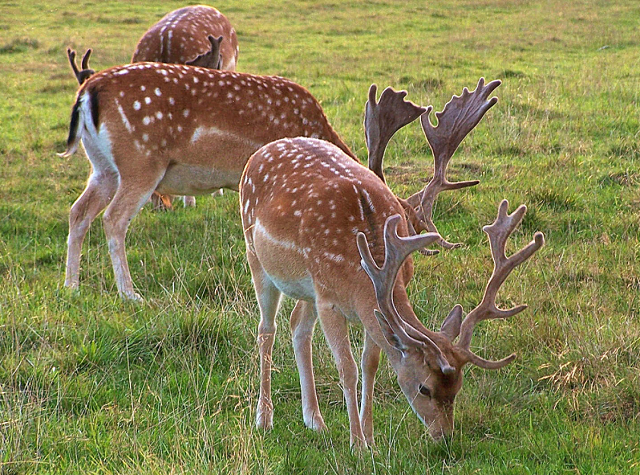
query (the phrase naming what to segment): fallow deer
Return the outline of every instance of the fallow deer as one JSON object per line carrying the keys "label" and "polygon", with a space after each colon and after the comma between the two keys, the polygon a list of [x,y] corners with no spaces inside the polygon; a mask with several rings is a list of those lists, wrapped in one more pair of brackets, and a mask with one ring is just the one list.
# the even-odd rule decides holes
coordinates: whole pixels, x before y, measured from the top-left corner
{"label": "fallow deer", "polygon": [[[300,377],[303,417],[306,427],[321,431],[326,428],[317,400],[313,370],[311,344],[313,331],[318,317],[338,369],[350,422],[350,440],[353,446],[365,447],[374,442],[372,408],[374,382],[381,350],[385,352],[406,398],[433,438],[438,439],[453,432],[453,401],[461,388],[464,364],[471,363],[485,369],[499,369],[514,360],[515,354],[498,361],[485,360],[471,351],[470,347],[474,326],[481,320],[510,317],[525,309],[525,305],[502,311],[495,302],[498,289],[513,269],[527,259],[544,244],[543,234],[536,233],[532,242],[508,259],[505,255],[506,240],[523,218],[526,208],[522,206],[509,216],[507,200],[501,202],[495,223],[483,228],[489,237],[495,267],[481,303],[462,320],[462,306],[456,305],[444,321],[440,331],[430,331],[418,319],[408,299],[406,287],[414,272],[410,253],[442,238],[435,232],[410,236],[404,207],[378,176],[352,159],[336,146],[321,140],[301,137],[282,139],[262,147],[249,159],[240,183],[240,207],[249,263],[261,316],[258,333],[261,379],[256,421],[258,427],[268,429],[273,426],[273,404],[271,398],[271,357],[276,329],[275,317],[282,294],[298,300],[290,319],[295,357]],[[459,130],[469,129],[479,110],[488,110],[486,102],[455,98],[440,116],[439,126],[455,136]],[[364,328],[364,348],[362,358],[362,396],[359,414],[357,406],[358,369],[350,348],[348,323],[360,323]],[[456,149],[448,142],[430,142],[436,156],[445,157]],[[370,151],[381,145],[367,140]],[[471,94],[483,95],[484,88]]]}
{"label": "fallow deer", "polygon": [[205,194],[222,187],[236,190],[246,161],[259,147],[279,138],[301,136],[321,138],[334,143],[356,162],[355,156],[331,127],[318,101],[303,87],[281,77],[260,76],[180,65],[153,63],[137,63],[104,70],[91,76],[79,89],[72,111],[66,151],[60,155],[66,157],[74,154],[81,140],[92,166],[92,172],[85,190],[71,208],[65,286],[78,289],[82,242],[93,219],[106,207],[103,220],[118,290],[123,297],[138,300],[130,274],[125,251],[125,237],[129,223],[155,190],[163,194],[182,195]]}
{"label": "fallow deer", "polygon": [[[156,62],[180,64],[189,64],[217,69],[234,71],[237,65],[239,50],[236,32],[227,18],[215,8],[203,5],[186,7],[170,12],[148,29],[139,41],[132,57],[132,62]],[[209,62],[193,64],[193,61],[203,61],[199,56],[209,53],[215,49],[212,38],[216,38],[219,46],[219,55],[212,54]]]}
{"label": "fallow deer", "polygon": [[[138,42],[131,61],[136,62],[154,62],[182,64],[234,71],[237,65],[239,50],[237,34],[227,17],[213,7],[202,5],[184,7],[169,13],[148,29]],[[155,209],[171,209],[172,196],[153,193],[152,200]],[[194,196],[183,196],[184,206],[195,206],[196,201]]]}

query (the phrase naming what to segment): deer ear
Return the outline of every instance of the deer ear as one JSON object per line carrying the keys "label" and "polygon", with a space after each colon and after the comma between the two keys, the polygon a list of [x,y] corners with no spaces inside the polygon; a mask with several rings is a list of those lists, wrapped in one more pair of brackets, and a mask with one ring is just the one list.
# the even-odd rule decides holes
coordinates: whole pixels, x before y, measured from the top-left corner
{"label": "deer ear", "polygon": [[374,313],[381,327],[383,335],[389,344],[393,347],[399,351],[404,355],[408,348],[400,339],[393,330],[384,314],[376,309]]}
{"label": "deer ear", "polygon": [[441,327],[440,332],[446,336],[451,342],[459,335],[462,321],[462,314],[463,310],[461,305],[458,304],[453,308],[445,319]]}

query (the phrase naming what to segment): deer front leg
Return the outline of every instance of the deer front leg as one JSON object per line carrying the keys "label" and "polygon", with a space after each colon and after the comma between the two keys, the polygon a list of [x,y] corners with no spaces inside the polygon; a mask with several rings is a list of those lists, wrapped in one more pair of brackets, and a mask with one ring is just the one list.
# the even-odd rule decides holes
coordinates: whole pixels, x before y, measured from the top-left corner
{"label": "deer front leg", "polygon": [[66,267],[65,286],[75,290],[79,287],[79,272],[82,244],[88,230],[95,217],[107,206],[116,192],[118,185],[118,178],[116,174],[106,173],[100,175],[92,174],[84,191],[71,208],[69,219],[69,228],[67,258]]}
{"label": "deer front leg", "polygon": [[358,414],[357,401],[358,368],[352,354],[349,338],[347,322],[344,316],[336,311],[331,303],[319,300],[316,305],[325,337],[334,357],[341,381],[350,423],[350,445],[358,449],[366,448],[367,444],[363,433]]}
{"label": "deer front leg", "polygon": [[273,403],[271,397],[271,386],[272,352],[277,326],[275,320],[279,305],[281,294],[263,270],[257,258],[254,253],[248,250],[247,255],[251,271],[261,316],[261,320],[258,329],[257,341],[260,358],[260,393],[256,411],[256,427],[266,430],[273,428]]}
{"label": "deer front leg", "polygon": [[365,331],[365,337],[364,346],[361,363],[362,375],[362,390],[360,414],[360,420],[366,442],[371,446],[374,444],[373,429],[373,397],[375,380],[375,376],[378,368],[380,357],[380,349]]}
{"label": "deer front leg", "polygon": [[320,411],[318,403],[313,369],[312,348],[312,338],[317,316],[313,304],[300,300],[292,311],[290,319],[294,351],[300,379],[303,417],[306,427],[318,431],[326,431],[326,426]]}

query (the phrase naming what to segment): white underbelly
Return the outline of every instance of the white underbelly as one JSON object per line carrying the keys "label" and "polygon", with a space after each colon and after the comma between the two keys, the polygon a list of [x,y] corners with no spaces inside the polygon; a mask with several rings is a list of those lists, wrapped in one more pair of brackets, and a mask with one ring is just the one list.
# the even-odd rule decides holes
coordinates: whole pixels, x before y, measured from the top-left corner
{"label": "white underbelly", "polygon": [[291,298],[298,300],[304,300],[314,302],[315,300],[315,291],[312,279],[309,277],[297,280],[281,280],[270,275],[269,278],[273,284],[277,287],[279,291]]}

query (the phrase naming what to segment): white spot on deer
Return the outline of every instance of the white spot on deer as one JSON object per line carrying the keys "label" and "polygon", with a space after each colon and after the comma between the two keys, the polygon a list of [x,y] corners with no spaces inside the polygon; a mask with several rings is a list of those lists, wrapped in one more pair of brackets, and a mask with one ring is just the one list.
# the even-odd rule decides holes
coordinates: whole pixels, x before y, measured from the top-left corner
{"label": "white spot on deer", "polygon": [[141,84],[140,89],[141,91],[145,91],[146,90],[146,86],[142,85]]}
{"label": "white spot on deer", "polygon": [[183,111],[183,115],[186,119],[189,116],[190,112],[190,110],[188,109],[184,109]]}
{"label": "white spot on deer", "polygon": [[175,99],[173,97],[169,97],[169,104],[171,105],[175,105]]}
{"label": "white spot on deer", "polygon": [[154,92],[156,96],[161,96],[162,93],[161,92],[160,88],[155,88]]}
{"label": "white spot on deer", "polygon": [[145,97],[144,101],[147,105],[151,103],[151,98],[149,97]]}
{"label": "white spot on deer", "polygon": [[145,133],[142,136],[142,138],[144,142],[148,142],[149,139],[149,135]]}
{"label": "white spot on deer", "polygon": [[162,119],[163,117],[163,113],[161,111],[157,111],[155,115],[158,120]]}
{"label": "white spot on deer", "polygon": [[135,110],[137,111],[140,110],[141,106],[140,102],[136,100],[133,104],[134,111]]}
{"label": "white spot on deer", "polygon": [[147,116],[145,116],[142,121],[145,126],[150,124],[152,120],[151,117]]}

